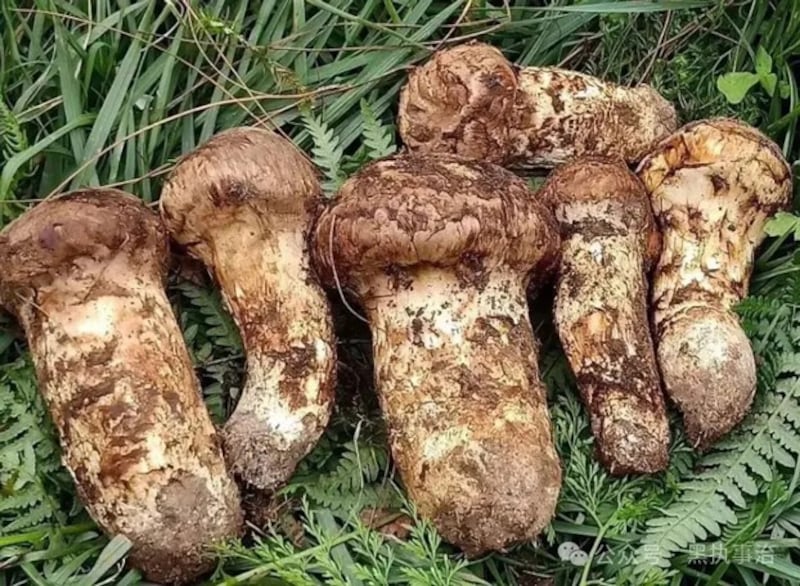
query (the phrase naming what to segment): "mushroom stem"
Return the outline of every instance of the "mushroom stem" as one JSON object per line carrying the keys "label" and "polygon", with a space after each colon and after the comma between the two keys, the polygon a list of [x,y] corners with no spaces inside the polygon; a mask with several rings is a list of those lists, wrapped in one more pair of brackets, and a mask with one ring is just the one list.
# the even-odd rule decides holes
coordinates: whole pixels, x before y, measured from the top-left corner
{"label": "mushroom stem", "polygon": [[496,268],[478,290],[453,271],[421,267],[396,276],[378,275],[364,283],[361,293],[373,330],[373,346],[376,376],[383,409],[391,431],[392,451],[406,488],[422,514],[432,519],[447,539],[458,544],[468,553],[475,554],[538,534],[550,519],[558,493],[560,469],[552,440],[545,392],[538,376],[536,344],[528,318],[524,283],[519,271]]}
{"label": "mushroom stem", "polygon": [[613,474],[650,473],[663,470],[668,462],[669,433],[650,333],[646,302],[648,292],[642,269],[644,262],[635,236],[623,234],[592,239],[589,243],[578,237],[563,240],[561,274],[556,288],[555,319],[561,340],[576,376],[583,399],[589,411],[599,459]]}
{"label": "mushroom stem", "polygon": [[662,470],[668,465],[669,429],[648,318],[648,287],[646,273],[658,256],[660,242],[644,187],[621,160],[585,158],[557,167],[539,194],[552,205],[561,228],[562,247],[554,313],[556,327],[590,417],[599,459],[613,474],[650,473]]}
{"label": "mushroom stem", "polygon": [[[237,247],[215,251],[215,276],[241,333],[247,359],[247,376],[238,405],[223,429],[226,454],[233,471],[258,488],[278,487],[315,444],[329,417],[334,358],[330,342],[333,336],[327,301],[323,295],[297,294],[307,289],[310,270],[305,247],[305,235],[295,230],[273,232],[270,239],[243,240],[242,234],[236,234]],[[232,242],[233,236],[219,232],[213,241],[223,243]],[[269,304],[253,301],[271,299]]]}
{"label": "mushroom stem", "polygon": [[132,541],[130,561],[151,580],[167,583],[191,583],[213,564],[206,554],[215,542],[237,536],[241,521],[238,490],[226,471],[214,428],[207,414],[189,356],[163,286],[167,256],[166,235],[157,217],[134,198],[110,189],[77,192],[42,203],[7,227],[0,238],[0,257],[9,269],[0,279],[0,299],[16,313],[28,339],[40,387],[60,436],[65,464],[73,476],[82,501],[98,524],[112,535],[122,534]]}
{"label": "mushroom stem", "polygon": [[372,324],[376,385],[388,421],[392,448],[401,475],[421,514],[431,519],[444,538],[473,555],[535,538],[554,514],[562,474],[553,442],[543,388],[538,378],[535,341],[528,317],[524,286],[554,266],[560,248],[557,227],[547,207],[532,198],[526,182],[500,167],[449,156],[399,155],[367,165],[342,185],[336,204],[320,214],[312,241],[312,257],[324,281],[342,283],[358,294]]}

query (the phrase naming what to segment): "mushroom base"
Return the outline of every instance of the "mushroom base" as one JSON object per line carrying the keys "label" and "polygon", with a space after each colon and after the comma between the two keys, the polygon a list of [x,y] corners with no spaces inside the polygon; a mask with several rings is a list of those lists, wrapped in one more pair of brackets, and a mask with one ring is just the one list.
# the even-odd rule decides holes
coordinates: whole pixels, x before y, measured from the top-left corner
{"label": "mushroom base", "polygon": [[430,518],[445,538],[472,556],[535,538],[553,517],[562,474],[553,441],[543,386],[539,379],[536,344],[528,318],[524,284],[519,273],[501,268],[469,278],[453,269],[425,267],[377,277],[362,285],[360,292],[372,325],[376,381],[384,413],[390,429],[392,452],[406,488],[423,516]]}
{"label": "mushroom base", "polygon": [[671,317],[660,326],[658,353],[666,393],[682,413],[687,436],[692,445],[701,450],[705,450],[727,433],[743,419],[752,404],[756,388],[756,367],[751,345],[734,315],[720,308],[703,305],[695,305]]}

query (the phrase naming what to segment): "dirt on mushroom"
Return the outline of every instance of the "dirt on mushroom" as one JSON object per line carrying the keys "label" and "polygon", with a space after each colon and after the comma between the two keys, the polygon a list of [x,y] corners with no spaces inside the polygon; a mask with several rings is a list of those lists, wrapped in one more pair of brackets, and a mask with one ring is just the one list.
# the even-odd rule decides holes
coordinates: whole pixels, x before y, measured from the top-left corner
{"label": "dirt on mushroom", "polygon": [[239,401],[223,432],[226,461],[239,479],[255,490],[273,491],[281,486],[293,473],[298,462],[314,447],[330,418],[335,380],[335,347],[330,310],[326,298],[311,269],[306,240],[313,217],[321,203],[321,189],[314,167],[291,142],[261,128],[236,128],[219,134],[178,162],[161,193],[161,211],[172,237],[193,256],[201,260],[214,276],[240,330],[247,358],[247,378]]}
{"label": "dirt on mushroom", "polygon": [[649,291],[647,275],[660,255],[660,239],[644,187],[621,159],[591,157],[578,159],[554,169],[537,196],[550,205],[561,228],[562,250],[554,312],[555,324],[589,414],[599,460],[612,474],[651,473],[663,470],[668,465],[669,429],[650,330],[648,310]]}
{"label": "dirt on mushroom", "polygon": [[562,476],[553,440],[544,391],[537,368],[537,346],[528,318],[525,292],[529,277],[552,265],[559,248],[557,229],[550,212],[530,196],[525,182],[497,166],[468,162],[458,157],[403,155],[370,164],[345,183],[334,206],[322,213],[314,232],[312,252],[317,266],[327,284],[348,287],[359,297],[372,327],[376,385],[390,432],[392,452],[406,489],[422,515],[431,519],[444,537],[472,556],[534,538],[552,519]]}
{"label": "dirt on mushroom", "polygon": [[160,220],[137,199],[114,189],[81,190],[43,202],[7,226],[0,235],[0,302],[17,316],[28,339],[40,388],[59,434],[65,464],[74,477],[79,496],[94,519],[108,534],[125,536],[132,541],[130,564],[143,570],[148,579],[166,583],[192,583],[213,564],[206,554],[215,543],[237,536],[241,525],[238,490],[225,468],[214,428],[206,411],[188,352],[163,287],[167,263],[167,238]]}
{"label": "dirt on mushroom", "polygon": [[675,108],[648,85],[624,87],[582,73],[549,67],[517,67],[510,63],[498,49],[484,43],[472,42],[439,51],[426,63],[412,71],[401,93],[398,126],[403,141],[409,149],[421,152],[451,152],[474,160],[484,160],[517,169],[549,167],[583,155],[619,156],[629,162],[636,162],[658,142],[677,127]]}
{"label": "dirt on mushroom", "polygon": [[756,386],[756,364],[750,344],[731,309],[747,294],[755,250],[764,237],[764,225],[770,216],[789,205],[791,193],[791,171],[777,146],[757,130],[733,119],[711,119],[688,124],[666,139],[641,162],[638,172],[649,192],[655,215],[663,233],[663,250],[655,271],[652,294],[658,360],[666,392],[682,412],[687,435],[694,446],[704,450],[728,432],[743,418],[752,403]]}

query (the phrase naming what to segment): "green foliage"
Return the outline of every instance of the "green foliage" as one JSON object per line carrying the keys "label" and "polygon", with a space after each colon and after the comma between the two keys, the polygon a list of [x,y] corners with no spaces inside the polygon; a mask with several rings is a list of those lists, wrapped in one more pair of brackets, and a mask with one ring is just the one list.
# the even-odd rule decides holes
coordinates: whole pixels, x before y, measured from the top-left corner
{"label": "green foliage", "polygon": [[[452,559],[442,548],[441,540],[431,525],[417,517],[410,508],[407,516],[400,513],[410,527],[407,538],[401,540],[385,538],[357,518],[339,522],[331,511],[321,508],[312,508],[309,502],[303,501],[299,514],[302,520],[301,531],[292,541],[274,531],[257,537],[253,546],[248,548],[235,544],[224,549],[223,554],[231,563],[232,576],[213,582],[221,585],[266,583],[267,578],[276,578],[294,585],[308,585],[327,584],[339,586],[352,586],[386,584],[408,584],[414,586],[468,586],[487,585],[491,583],[470,572],[466,561]],[[388,523],[390,519],[375,519],[372,523]]]}
{"label": "green foliage", "polygon": [[303,116],[305,125],[311,136],[313,143],[312,153],[314,161],[324,174],[323,189],[330,198],[342,183],[343,177],[341,166],[343,155],[343,149],[338,139],[334,134],[332,129],[311,113]]}
{"label": "green foliage", "polygon": [[800,240],[800,217],[790,213],[784,212],[779,212],[765,225],[765,231],[767,235],[774,237],[781,237],[791,235],[795,241]]}
{"label": "green foliage", "polygon": [[[774,96],[779,77],[773,71],[773,60],[763,47],[759,47],[755,56],[755,72],[731,72],[720,76],[717,80],[717,87],[730,104],[740,104],[747,94],[756,84],[760,84],[770,97]],[[788,85],[782,84],[782,97],[788,97]]]}
{"label": "green foliage", "polygon": [[[23,130],[18,118],[7,106],[3,98],[2,93],[0,93],[0,167],[4,167],[10,159],[26,150],[28,146],[27,138]],[[20,170],[16,170],[8,179],[8,190],[13,191]],[[25,168],[20,171],[25,172]]]}
{"label": "green foliage", "polygon": [[383,124],[378,119],[373,109],[366,100],[362,99],[360,103],[361,114],[363,118],[363,143],[366,149],[368,158],[372,160],[383,158],[395,152],[397,148],[395,143],[394,130],[390,127]]}
{"label": "green foliage", "polygon": [[196,353],[195,359],[202,362],[205,357],[210,356],[214,347],[240,352],[243,348],[239,331],[231,316],[223,306],[223,302],[219,290],[201,287],[185,281],[174,286],[189,302],[198,314],[196,318],[189,318],[185,321],[191,324],[184,330],[184,337],[191,343],[196,341],[199,330],[202,326],[205,342]]}
{"label": "green foliage", "polygon": [[[654,566],[667,568],[676,554],[696,550],[696,544],[712,537],[721,538],[724,530],[733,527],[740,521],[736,511],[751,509],[767,486],[796,468],[800,454],[800,357],[797,350],[800,345],[800,318],[793,308],[775,299],[752,297],[741,303],[740,311],[761,365],[759,372],[759,394],[748,417],[735,431],[716,445],[714,451],[698,460],[690,479],[684,480],[678,485],[676,498],[660,515],[649,520],[637,554],[638,570],[644,574]],[[750,538],[757,539],[758,532]]]}
{"label": "green foliage", "polygon": [[60,463],[60,453],[57,441],[36,386],[32,366],[21,360],[3,369],[0,375],[0,497],[0,535],[8,534],[37,526],[45,522],[66,520],[59,499],[65,496],[64,489],[70,484]]}
{"label": "green foliage", "polygon": [[347,518],[369,507],[396,507],[398,503],[397,492],[385,476],[388,465],[388,456],[385,445],[362,439],[349,440],[342,444],[334,441],[329,434],[300,466],[292,480],[281,492],[287,495],[306,498],[313,504],[327,509],[340,516]]}
{"label": "green foliage", "polygon": [[242,384],[243,356],[243,347],[239,330],[225,307],[219,291],[208,287],[199,286],[188,281],[180,281],[173,287],[180,295],[177,310],[185,339],[193,359],[199,371],[205,401],[214,422],[222,424],[234,407]]}

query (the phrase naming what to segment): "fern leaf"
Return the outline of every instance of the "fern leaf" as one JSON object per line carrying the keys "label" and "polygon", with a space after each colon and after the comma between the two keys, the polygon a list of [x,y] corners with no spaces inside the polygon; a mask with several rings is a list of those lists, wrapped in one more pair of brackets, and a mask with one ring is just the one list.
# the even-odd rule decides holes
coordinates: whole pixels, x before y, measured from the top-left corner
{"label": "fern leaf", "polygon": [[323,190],[330,196],[338,189],[343,180],[343,173],[341,167],[343,155],[343,149],[338,139],[331,128],[315,116],[306,112],[303,116],[303,121],[313,140],[312,152],[314,162],[324,173]]}
{"label": "fern leaf", "polygon": [[31,365],[22,360],[5,368],[0,377],[0,435],[0,521],[0,534],[35,526],[60,514],[52,504],[60,502],[63,495],[73,490],[70,480],[64,475],[54,473],[61,469],[58,445],[41,398],[37,390]]}
{"label": "fern leaf", "polygon": [[14,113],[8,108],[4,100],[0,96],[0,154],[7,160],[28,148],[28,142],[20,124]]}
{"label": "fern leaf", "polygon": [[240,353],[243,347],[238,328],[229,313],[225,310],[222,299],[218,291],[206,289],[187,282],[181,282],[176,286],[182,295],[198,310],[206,327],[206,335],[217,345]]}
{"label": "fern leaf", "polygon": [[[759,491],[758,479],[769,480],[773,478],[773,468],[763,454],[775,454],[782,449],[772,433],[776,425],[787,421],[796,408],[795,394],[800,388],[800,381],[791,378],[791,382],[782,380],[770,394],[762,400],[738,431],[720,444],[717,452],[702,459],[697,465],[703,470],[698,479],[683,484],[679,499],[664,510],[661,517],[649,521],[646,533],[637,552],[637,569],[640,574],[646,573],[652,566],[666,567],[671,557],[691,545],[707,538],[705,529],[711,532],[712,526],[699,522],[701,518],[714,519],[718,525],[714,530],[736,523],[737,518],[730,505],[741,506],[747,504],[741,493],[756,495]],[[794,433],[800,437],[800,427]]]}
{"label": "fern leaf", "polygon": [[362,117],[363,131],[362,130],[363,141],[369,160],[375,160],[385,157],[395,152],[396,148],[393,129],[389,126],[384,126],[377,117],[373,110],[366,100],[362,99],[360,103]]}
{"label": "fern leaf", "polygon": [[14,518],[14,520],[3,527],[3,532],[9,533],[36,526],[40,524],[52,516],[53,511],[49,503],[44,500],[31,508],[26,512]]}
{"label": "fern leaf", "polygon": [[317,471],[307,475],[300,472],[292,482],[284,489],[285,493],[304,496],[311,500],[314,504],[328,509],[344,517],[357,513],[367,507],[390,506],[396,502],[395,495],[390,487],[378,484],[384,471],[388,465],[388,456],[385,449],[362,440],[357,442],[352,440],[345,443],[335,462],[330,463],[330,470],[321,474]]}
{"label": "fern leaf", "polygon": [[[2,168],[9,159],[28,148],[28,143],[27,138],[16,116],[7,106],[2,96],[0,96],[0,168]],[[12,178],[8,189],[13,192],[20,175],[25,175],[30,174],[30,164],[22,167]]]}

